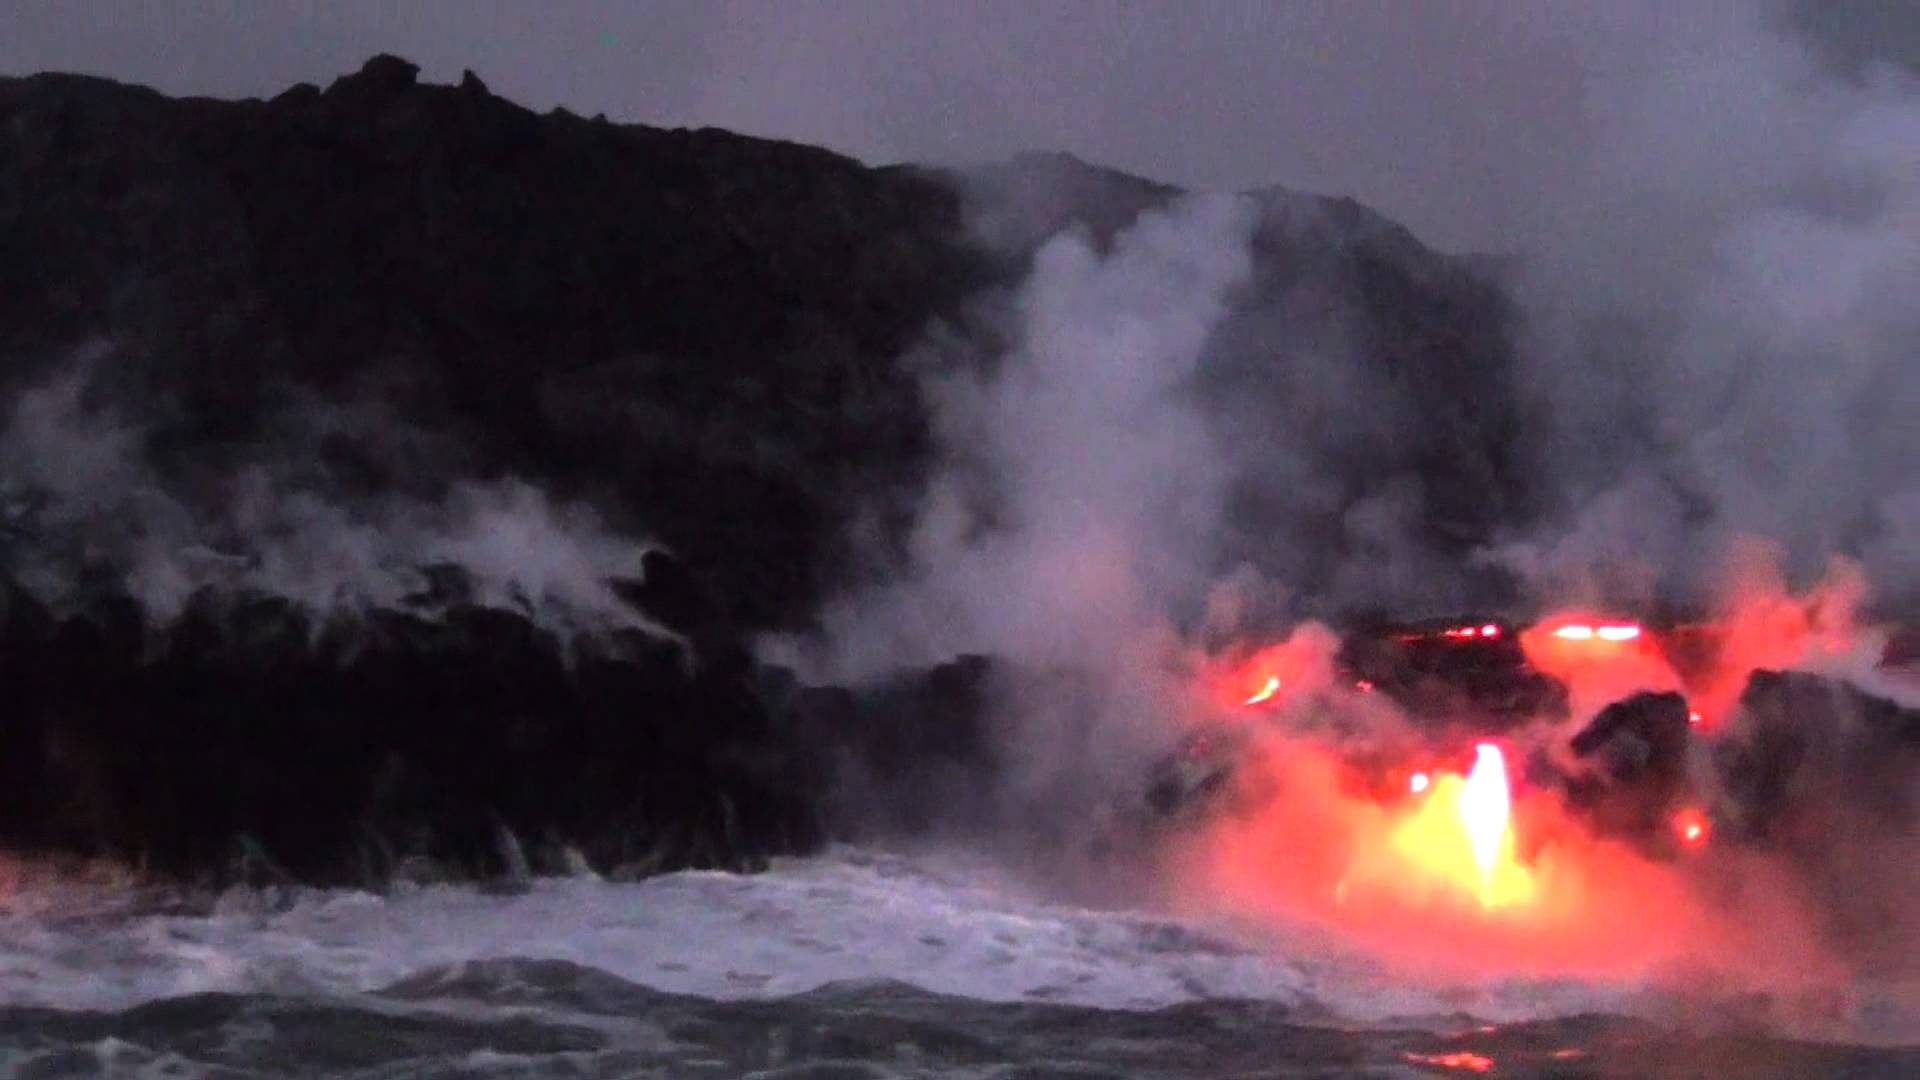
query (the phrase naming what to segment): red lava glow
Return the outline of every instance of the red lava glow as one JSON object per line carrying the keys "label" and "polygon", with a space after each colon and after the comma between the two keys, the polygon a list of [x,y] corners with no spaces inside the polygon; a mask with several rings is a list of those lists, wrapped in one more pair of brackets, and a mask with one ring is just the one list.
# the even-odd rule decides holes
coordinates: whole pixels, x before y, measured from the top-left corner
{"label": "red lava glow", "polygon": [[1666,691],[1683,689],[1684,684],[1657,642],[1636,624],[1595,620],[1573,612],[1550,618],[1520,633],[1521,645],[1529,664],[1564,683],[1569,689],[1569,704],[1576,717],[1591,717],[1601,708],[1638,690]]}
{"label": "red lava glow", "polygon": [[1787,586],[1779,570],[1780,558],[1775,550],[1751,540],[1738,546],[1723,588],[1723,598],[1709,631],[1713,657],[1700,671],[1688,673],[1690,696],[1710,727],[1731,713],[1750,673],[1756,669],[1793,667],[1823,656],[1843,656],[1859,646],[1855,615],[1866,593],[1866,580],[1857,565],[1839,558],[1831,562],[1823,579],[1805,593],[1795,594]]}
{"label": "red lava glow", "polygon": [[1596,626],[1585,623],[1567,623],[1556,627],[1550,632],[1553,637],[1570,641],[1588,641],[1596,639],[1609,642],[1621,642],[1637,640],[1641,635],[1643,630],[1639,625],[1630,623],[1612,623]]}
{"label": "red lava glow", "polygon": [[1351,890],[1391,884],[1394,878],[1418,879],[1420,887],[1447,890],[1474,897],[1481,907],[1489,909],[1525,902],[1533,893],[1529,872],[1515,860],[1511,819],[1511,795],[1502,752],[1491,743],[1476,746],[1476,759],[1467,776],[1442,772],[1436,779],[1417,774],[1426,783],[1410,783],[1413,792],[1426,795],[1413,810],[1392,825],[1386,857],[1359,857],[1337,887],[1343,897]]}
{"label": "red lava glow", "polygon": [[1242,703],[1249,706],[1259,704],[1272,699],[1278,692],[1283,684],[1279,676],[1269,676],[1263,686]]}
{"label": "red lava glow", "polygon": [[[1670,819],[1673,852],[1663,855],[1595,835],[1552,786],[1532,786],[1514,767],[1571,732],[1547,725],[1507,732],[1448,759],[1386,760],[1390,785],[1344,743],[1352,733],[1325,736],[1329,708],[1385,746],[1406,744],[1390,703],[1355,695],[1345,704],[1305,696],[1332,684],[1325,631],[1237,655],[1205,669],[1201,689],[1228,710],[1297,693],[1309,726],[1290,730],[1287,709],[1248,712],[1256,747],[1235,778],[1259,798],[1207,822],[1176,852],[1178,897],[1194,908],[1276,918],[1276,924],[1332,930],[1414,972],[1542,973],[1632,977],[1704,965],[1758,979],[1824,977],[1845,968],[1810,929],[1816,897],[1802,890],[1765,855],[1713,843],[1713,821],[1703,807],[1685,807]],[[1573,731],[1607,705],[1642,691],[1681,691],[1698,738],[1715,739],[1755,669],[1803,667],[1824,657],[1845,658],[1858,646],[1852,617],[1865,589],[1857,569],[1837,561],[1812,589],[1789,590],[1769,550],[1741,546],[1711,618],[1681,626],[1642,624],[1616,613],[1567,608],[1524,628],[1485,623],[1439,631],[1453,637],[1515,636],[1529,664],[1567,686]]]}
{"label": "red lava glow", "polygon": [[1494,1060],[1490,1057],[1467,1051],[1457,1051],[1448,1053],[1430,1054],[1405,1053],[1404,1058],[1411,1063],[1431,1066],[1449,1070],[1482,1073],[1491,1072],[1495,1066]]}
{"label": "red lava glow", "polygon": [[1706,842],[1710,834],[1710,825],[1704,814],[1697,809],[1689,807],[1676,814],[1674,821],[1675,833],[1683,843],[1689,846],[1698,846]]}
{"label": "red lava glow", "polygon": [[[1328,927],[1414,970],[1634,975],[1701,956],[1756,958],[1765,966],[1819,968],[1820,956],[1789,942],[1770,953],[1753,948],[1743,927],[1776,924],[1797,916],[1743,910],[1742,920],[1728,920],[1694,890],[1685,866],[1651,861],[1627,846],[1594,837],[1566,813],[1554,792],[1512,786],[1493,754],[1480,755],[1463,771],[1433,770],[1427,791],[1382,802],[1358,783],[1339,756],[1305,740],[1280,740],[1259,756],[1252,767],[1275,795],[1251,809],[1214,820],[1177,855],[1184,862],[1175,875],[1186,907],[1278,919],[1279,925]],[[1767,897],[1790,909],[1792,897]]]}
{"label": "red lava glow", "polygon": [[1303,631],[1284,641],[1255,649],[1240,651],[1205,661],[1201,674],[1202,683],[1209,689],[1212,700],[1221,707],[1232,710],[1274,702],[1284,693],[1291,694],[1305,687],[1326,685],[1331,680],[1331,659],[1337,643],[1329,632],[1316,628],[1312,631]]}
{"label": "red lava glow", "polygon": [[1842,656],[1863,645],[1854,627],[1854,614],[1865,592],[1864,578],[1853,564],[1836,559],[1821,582],[1798,594],[1788,588],[1778,570],[1778,554],[1756,541],[1737,543],[1712,616],[1705,621],[1651,630],[1622,620],[1611,620],[1576,611],[1557,612],[1520,636],[1529,663],[1568,685],[1574,716],[1585,719],[1605,705],[1639,691],[1680,691],[1690,699],[1690,723],[1709,733],[1731,714],[1753,670],[1800,667],[1817,658]]}
{"label": "red lava glow", "polygon": [[1476,747],[1476,762],[1461,789],[1458,808],[1461,821],[1467,834],[1474,861],[1484,879],[1492,873],[1504,852],[1511,855],[1510,812],[1510,794],[1503,756],[1495,745],[1484,743]]}

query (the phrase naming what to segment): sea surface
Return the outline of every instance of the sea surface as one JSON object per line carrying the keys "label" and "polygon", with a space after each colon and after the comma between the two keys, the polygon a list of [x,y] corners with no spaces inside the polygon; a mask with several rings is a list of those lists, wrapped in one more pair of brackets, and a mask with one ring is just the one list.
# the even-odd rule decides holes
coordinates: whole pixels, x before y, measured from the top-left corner
{"label": "sea surface", "polygon": [[[1252,933],[1227,923],[1064,904],[1040,897],[984,859],[842,849],[776,864],[767,874],[681,873],[628,884],[581,878],[540,880],[507,889],[462,885],[411,886],[388,894],[291,889],[199,896],[141,887],[122,879],[8,863],[0,871],[0,1071],[12,1076],[1079,1077],[1130,1076],[1920,1076],[1920,1046],[1799,1037],[1770,1023],[1769,1002],[1750,993],[1702,1008],[1646,986],[1567,979],[1500,979],[1469,984],[1404,980],[1361,953],[1302,933]],[[1850,1006],[1862,1032],[1877,1026],[1871,996]]]}

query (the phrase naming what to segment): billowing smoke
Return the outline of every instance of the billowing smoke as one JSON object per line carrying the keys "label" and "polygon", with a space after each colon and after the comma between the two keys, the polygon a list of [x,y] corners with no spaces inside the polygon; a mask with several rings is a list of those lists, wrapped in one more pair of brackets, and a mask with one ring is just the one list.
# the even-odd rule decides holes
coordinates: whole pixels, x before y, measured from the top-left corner
{"label": "billowing smoke", "polygon": [[1651,53],[1631,70],[1589,73],[1585,114],[1595,133],[1575,188],[1537,193],[1540,227],[1512,279],[1527,316],[1525,387],[1538,413],[1525,455],[1556,504],[1546,527],[1513,532],[1495,556],[1550,598],[1578,592],[1630,602],[1702,599],[1733,535],[1760,536],[1782,545],[1790,577],[1810,581],[1835,552],[1859,556],[1882,606],[1911,606],[1920,593],[1920,497],[1911,464],[1920,454],[1920,377],[1916,377],[1920,319],[1910,298],[1920,292],[1920,83],[1907,71],[1878,66],[1843,75],[1751,5],[1732,13],[1711,38],[1651,43]]}
{"label": "billowing smoke", "polygon": [[1141,219],[1103,252],[1083,230],[1063,232],[1038,249],[1030,277],[1009,308],[1011,346],[1003,356],[929,355],[928,389],[945,466],[931,481],[901,578],[852,595],[828,610],[825,673],[843,679],[968,652],[990,652],[1046,667],[1123,668],[1136,649],[1168,632],[1173,616],[1208,586],[1207,550],[1221,527],[1228,454],[1212,433],[1195,394],[1197,377],[1209,338],[1250,271],[1251,204],[1231,197],[1196,197]]}
{"label": "billowing smoke", "polygon": [[[316,620],[378,608],[404,608],[430,616],[450,603],[476,603],[518,612],[563,635],[638,626],[665,633],[616,593],[615,580],[639,580],[648,545],[611,531],[589,507],[555,503],[533,485],[513,480],[457,482],[428,497],[441,477],[423,458],[437,456],[430,441],[372,404],[304,402],[279,418],[277,439],[169,470],[156,464],[154,423],[130,414],[98,389],[104,354],[97,349],[15,397],[0,429],[0,554],[7,577],[59,612],[104,593],[128,594],[159,625],[175,619],[200,591],[291,599]],[[351,444],[389,469],[421,468],[434,482],[407,477],[373,490],[326,463],[322,445]]]}
{"label": "billowing smoke", "polygon": [[[986,654],[1005,664],[983,694],[986,760],[939,810],[944,826],[981,829],[1014,846],[1039,834],[1082,846],[1165,743],[1192,687],[1178,676],[1185,621],[1201,613],[1213,584],[1210,559],[1224,520],[1230,457],[1211,429],[1197,385],[1212,336],[1249,278],[1256,207],[1246,198],[1207,196],[1181,200],[1108,238],[1074,227],[1040,245],[1017,294],[981,315],[989,332],[943,338],[920,357],[943,465],[931,479],[898,576],[848,595],[825,612],[823,638],[768,642],[764,652],[819,680],[860,682],[896,669],[938,664],[960,654]],[[930,710],[924,715],[883,715],[872,722],[909,733],[884,740],[938,746],[953,743],[946,717]],[[860,820],[898,818],[900,801],[925,801],[922,783],[902,792],[896,781],[889,791],[858,796]],[[1001,352],[972,344],[997,338],[1007,343]]]}
{"label": "billowing smoke", "polygon": [[[998,327],[1005,349],[945,342],[928,350],[928,385],[943,454],[899,574],[853,593],[827,612],[824,645],[779,641],[770,651],[819,676],[847,679],[977,651],[1088,675],[1113,690],[1099,721],[1114,737],[1068,746],[1045,739],[1062,718],[1013,695],[1012,759],[1076,751],[1080,772],[1121,776],[1086,754],[1125,757],[1143,712],[1173,728],[1201,709],[1192,657],[1271,616],[1366,608],[1421,612],[1481,601],[1487,568],[1517,577],[1531,606],[1719,607],[1740,631],[1770,635],[1798,600],[1753,611],[1727,579],[1755,549],[1786,574],[1762,598],[1783,597],[1836,573],[1846,599],[1896,608],[1920,595],[1916,319],[1920,277],[1920,90],[1909,76],[1879,69],[1851,79],[1824,68],[1804,45],[1745,11],[1719,39],[1591,80],[1592,156],[1577,188],[1536,193],[1547,226],[1516,257],[1486,262],[1515,304],[1513,363],[1467,347],[1457,368],[1431,367],[1444,350],[1381,353],[1425,329],[1368,327],[1406,279],[1448,296],[1447,312],[1484,311],[1462,268],[1335,204],[1284,195],[1182,199],[1132,218],[1156,193],[1094,182],[1074,226],[1046,241]],[[1833,866],[1861,866],[1851,853],[1911,852],[1911,840],[1851,820],[1812,878],[1790,859],[1734,855],[1696,880],[1569,827],[1538,861],[1548,907],[1509,957],[1474,911],[1433,930],[1389,906],[1377,924],[1440,953],[1485,947],[1484,959],[1564,966],[1737,958],[1768,937],[1781,945],[1769,975],[1821,961]],[[1195,890],[1238,887],[1281,910],[1325,913],[1352,847],[1390,837],[1395,823],[1376,801],[1346,791],[1328,747],[1379,744],[1405,734],[1401,717],[1335,687],[1326,699],[1282,709],[1266,812],[1238,820],[1198,856]],[[989,245],[1042,234],[1066,218],[1057,199],[1024,216],[1001,206],[984,220]],[[1715,702],[1730,710],[1751,666],[1800,664],[1816,653],[1799,638],[1783,652],[1735,641],[1742,666]],[[1850,892],[1897,914],[1902,934],[1913,924],[1911,900],[1875,881]],[[1353,264],[1394,264],[1405,276],[1356,281]],[[1853,674],[1859,650],[1839,649],[1823,664]],[[1556,821],[1565,809],[1544,796],[1535,812]],[[1461,539],[1488,525],[1471,559]]]}

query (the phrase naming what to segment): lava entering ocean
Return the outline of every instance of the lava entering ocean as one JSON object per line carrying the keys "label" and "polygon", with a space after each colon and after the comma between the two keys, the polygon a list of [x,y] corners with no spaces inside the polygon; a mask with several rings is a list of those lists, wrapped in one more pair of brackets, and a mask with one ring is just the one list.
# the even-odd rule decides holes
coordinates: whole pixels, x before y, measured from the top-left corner
{"label": "lava entering ocean", "polygon": [[[1230,811],[1209,816],[1180,854],[1191,903],[1268,913],[1337,929],[1409,963],[1482,971],[1638,976],[1675,969],[1733,971],[1757,980],[1847,978],[1862,962],[1833,929],[1856,918],[1827,911],[1849,887],[1818,879],[1863,832],[1897,833],[1860,815],[1822,809],[1809,780],[1789,770],[1875,755],[1822,749],[1862,722],[1756,697],[1770,669],[1809,668],[1882,688],[1873,635],[1854,626],[1859,575],[1840,564],[1817,587],[1796,595],[1762,559],[1737,560],[1733,587],[1709,619],[1664,625],[1567,608],[1526,625],[1473,618],[1380,634],[1417,678],[1366,667],[1351,657],[1368,655],[1318,628],[1203,668],[1202,694],[1239,734],[1239,759],[1232,786],[1243,796]],[[1525,677],[1560,687],[1517,716],[1480,707]],[[1905,941],[1914,929],[1911,905],[1896,899],[1873,910],[1893,913],[1892,940]],[[1912,709],[1888,703],[1897,747],[1911,742]],[[1871,964],[1910,983],[1917,958],[1876,956]],[[1814,808],[1756,810],[1756,791],[1775,801],[1800,797]],[[1783,715],[1789,734],[1754,729],[1767,709]],[[1434,686],[1464,684],[1473,692],[1447,697]],[[1912,854],[1912,830],[1891,844]],[[1850,887],[1871,894],[1880,886],[1861,880]],[[1895,762],[1890,791],[1903,792]]]}

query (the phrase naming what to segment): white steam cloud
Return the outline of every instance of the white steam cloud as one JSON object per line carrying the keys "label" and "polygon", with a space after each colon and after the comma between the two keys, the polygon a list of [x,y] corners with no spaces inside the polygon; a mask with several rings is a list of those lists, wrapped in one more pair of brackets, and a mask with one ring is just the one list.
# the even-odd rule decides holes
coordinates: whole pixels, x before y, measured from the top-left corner
{"label": "white steam cloud", "polygon": [[[1790,583],[1810,585],[1839,553],[1864,562],[1871,605],[1897,609],[1920,602],[1920,322],[1920,82],[1894,69],[1842,75],[1750,5],[1728,8],[1717,34],[1677,37],[1630,69],[1586,73],[1587,106],[1597,132],[1578,187],[1538,192],[1528,250],[1499,271],[1519,309],[1517,355],[1507,375],[1488,364],[1433,376],[1422,353],[1388,358],[1371,353],[1344,245],[1363,237],[1422,287],[1449,288],[1467,273],[1364,214],[1284,192],[1185,199],[1105,236],[1138,189],[1060,159],[1008,170],[999,199],[1036,199],[1039,220],[1065,220],[1058,194],[1104,225],[1069,228],[1042,245],[1007,317],[1005,355],[936,364],[927,382],[942,457],[912,538],[909,566],[830,607],[823,650],[776,642],[770,653],[821,677],[850,678],[980,650],[1046,666],[1129,667],[1172,635],[1272,614],[1369,609],[1428,615],[1481,603],[1489,565],[1516,577],[1533,604],[1710,605],[1737,546],[1756,537],[1780,548]],[[1451,519],[1464,507],[1508,523],[1475,558],[1462,558]],[[1474,400],[1517,399],[1511,464],[1493,465],[1500,422]],[[991,246],[1015,211],[988,198],[979,221]]]}
{"label": "white steam cloud", "polygon": [[930,380],[936,429],[947,467],[934,478],[911,544],[911,564],[901,579],[845,598],[825,614],[829,652],[804,664],[817,674],[853,679],[902,665],[936,662],[961,652],[990,652],[1049,668],[1106,670],[1164,634],[1170,613],[1205,590],[1208,567],[1202,555],[1221,524],[1227,462],[1195,400],[1193,384],[1210,335],[1250,272],[1249,236],[1256,216],[1250,201],[1227,197],[1196,197],[1141,219],[1102,254],[1083,231],[1066,231],[1043,245],[1013,309],[1013,347],[992,362],[957,364]]}
{"label": "white steam cloud", "polygon": [[[1715,602],[1740,551],[1779,548],[1791,586],[1812,583],[1839,553],[1862,559],[1871,599],[1920,598],[1920,399],[1920,307],[1920,86],[1892,71],[1849,82],[1756,18],[1740,19],[1718,38],[1588,82],[1600,134],[1577,187],[1536,193],[1545,227],[1520,259],[1497,262],[1522,318],[1512,372],[1490,354],[1436,374],[1420,365],[1457,356],[1446,347],[1375,356],[1362,316],[1395,304],[1356,287],[1359,259],[1393,260],[1418,292],[1443,292],[1466,277],[1466,264],[1442,259],[1331,203],[1282,196],[1184,198],[1117,229],[1112,186],[1089,195],[1096,227],[1074,226],[1043,244],[1001,327],[1005,353],[936,365],[927,383],[942,453],[901,573],[856,590],[827,610],[822,642],[773,641],[767,652],[817,678],[848,680],[979,651],[1125,688],[1097,719],[1115,737],[1074,743],[1048,735],[1066,725],[1043,701],[1007,700],[1017,790],[1070,775],[1118,800],[1139,797],[1145,774],[1118,766],[1146,704],[1207,710],[1177,667],[1220,629],[1244,631],[1274,596],[1316,597],[1320,611],[1375,604],[1406,613],[1472,600],[1487,562],[1517,575],[1536,604]],[[1476,484],[1511,525],[1473,563],[1460,554]],[[1302,707],[1344,729],[1397,733],[1383,706],[1313,701]],[[1317,810],[1309,791],[1263,866],[1284,877]],[[1497,396],[1514,394],[1516,446],[1473,458],[1502,429]],[[1806,931],[1801,923],[1750,915],[1755,928]],[[1526,475],[1528,497],[1503,489],[1506,468]],[[1261,478],[1251,508],[1236,501],[1247,476]],[[1479,314],[1468,287],[1447,298]]]}
{"label": "white steam cloud", "polygon": [[[88,396],[97,355],[18,395],[0,431],[0,524],[7,574],[56,610],[80,601],[92,574],[106,573],[143,606],[149,619],[164,623],[179,617],[198,589],[258,593],[292,600],[316,617],[406,606],[430,615],[450,598],[431,598],[430,568],[449,565],[464,572],[471,602],[520,612],[563,634],[635,627],[670,636],[614,592],[612,579],[640,580],[648,545],[613,532],[586,506],[556,504],[533,486],[513,480],[457,483],[436,501],[398,494],[347,494],[286,453],[266,448],[193,483],[163,474],[150,460],[145,429]],[[322,429],[354,426],[354,419],[313,404],[303,422]]]}
{"label": "white steam cloud", "polygon": [[1539,193],[1546,229],[1533,242],[1517,284],[1528,317],[1527,388],[1548,417],[1528,452],[1562,505],[1551,528],[1507,542],[1497,555],[1547,595],[1586,592],[1641,599],[1697,595],[1733,535],[1761,536],[1782,545],[1794,577],[1809,580],[1838,551],[1861,556],[1880,599],[1896,606],[1920,600],[1920,478],[1912,464],[1920,455],[1920,268],[1920,81],[1889,66],[1844,79],[1748,6],[1715,37],[1656,52],[1631,73],[1593,73],[1587,81],[1587,111],[1599,132],[1578,188]]}

